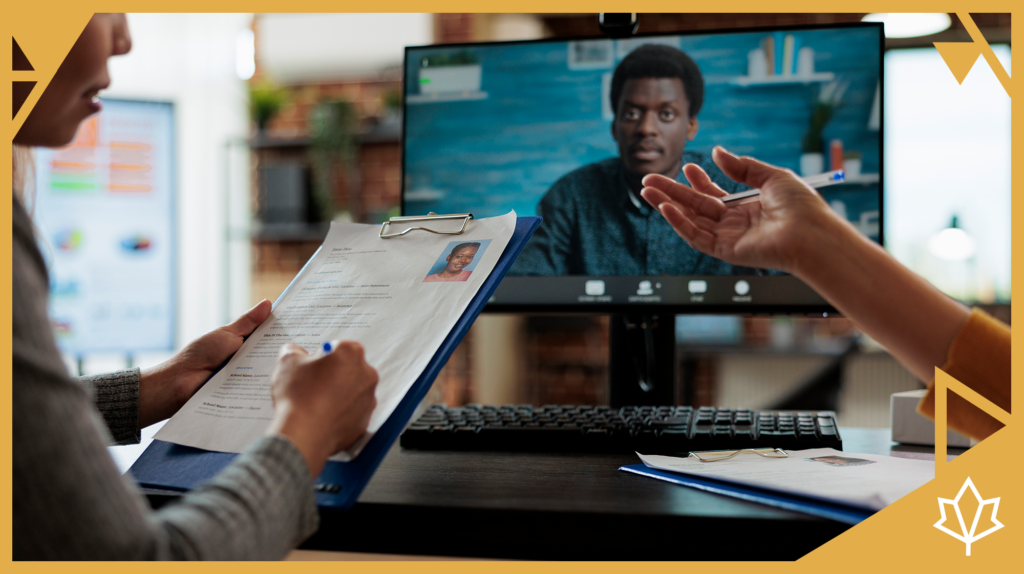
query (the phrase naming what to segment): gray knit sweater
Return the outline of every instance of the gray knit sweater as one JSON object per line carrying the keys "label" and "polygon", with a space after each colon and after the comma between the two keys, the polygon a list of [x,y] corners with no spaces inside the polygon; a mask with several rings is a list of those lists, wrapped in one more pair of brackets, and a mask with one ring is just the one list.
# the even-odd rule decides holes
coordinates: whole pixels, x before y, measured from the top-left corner
{"label": "gray knit sweater", "polygon": [[32,221],[16,198],[13,210],[13,558],[17,560],[66,559],[128,560],[163,559],[278,559],[316,530],[318,519],[312,482],[305,461],[293,444],[283,437],[267,437],[256,443],[213,480],[158,511],[152,511],[130,476],[122,477],[105,447],[115,440],[120,443],[138,442],[138,369],[79,381],[69,376],[60,357],[47,315],[47,272],[34,240]]}

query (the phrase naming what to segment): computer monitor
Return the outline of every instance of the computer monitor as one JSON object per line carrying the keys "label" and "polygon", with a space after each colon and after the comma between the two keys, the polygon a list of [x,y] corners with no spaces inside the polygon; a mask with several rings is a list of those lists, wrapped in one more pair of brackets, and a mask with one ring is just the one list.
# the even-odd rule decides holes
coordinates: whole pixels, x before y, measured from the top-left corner
{"label": "computer monitor", "polygon": [[[674,324],[666,319],[677,313],[831,313],[829,303],[796,278],[777,270],[736,267],[694,251],[639,196],[639,178],[652,170],[676,177],[683,162],[700,163],[727,192],[746,189],[722,175],[709,159],[716,144],[807,175],[845,168],[846,183],[821,189],[824,198],[867,236],[882,242],[882,27],[877,24],[854,24],[607,38],[442,45],[406,48],[405,71],[402,214],[472,213],[478,218],[508,213],[544,216],[544,222],[487,307],[494,312],[582,312],[638,315],[621,321],[623,328],[640,327],[639,343],[616,343],[617,320],[612,321],[613,388],[617,360],[645,377],[650,368],[632,360],[674,350]],[[650,327],[657,323],[665,336],[652,341]]]}
{"label": "computer monitor", "polygon": [[72,143],[60,149],[39,148],[36,153],[36,222],[41,250],[47,260],[50,280],[50,311],[59,348],[72,356],[101,352],[134,353],[174,349],[176,332],[176,294],[174,110],[172,103],[103,98],[103,112],[84,121]]}

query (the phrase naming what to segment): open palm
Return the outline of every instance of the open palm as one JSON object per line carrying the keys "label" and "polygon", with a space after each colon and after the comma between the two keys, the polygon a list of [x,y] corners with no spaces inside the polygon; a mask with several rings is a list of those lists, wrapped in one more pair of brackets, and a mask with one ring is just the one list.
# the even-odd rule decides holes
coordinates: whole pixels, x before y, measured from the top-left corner
{"label": "open palm", "polygon": [[652,175],[645,177],[642,196],[661,213],[681,237],[697,250],[733,264],[752,267],[780,269],[790,271],[799,248],[801,225],[817,217],[829,216],[830,210],[821,197],[790,172],[749,158],[740,158],[716,147],[713,158],[726,175],[738,182],[761,189],[761,195],[739,205],[727,205],[720,200],[728,194],[713,182],[699,166],[691,164],[686,165],[683,172],[694,187],[687,186],[664,176]]}

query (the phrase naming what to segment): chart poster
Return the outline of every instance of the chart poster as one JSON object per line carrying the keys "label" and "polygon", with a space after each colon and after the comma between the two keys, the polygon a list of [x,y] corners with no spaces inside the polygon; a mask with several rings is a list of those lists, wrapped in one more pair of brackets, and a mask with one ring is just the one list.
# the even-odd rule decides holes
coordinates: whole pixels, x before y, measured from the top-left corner
{"label": "chart poster", "polygon": [[48,266],[51,293],[50,312],[59,345],[64,352],[80,355],[92,352],[135,352],[173,349],[175,336],[174,153],[174,111],[170,103],[103,99],[103,111],[85,121],[71,145],[57,149],[36,150],[36,234]]}

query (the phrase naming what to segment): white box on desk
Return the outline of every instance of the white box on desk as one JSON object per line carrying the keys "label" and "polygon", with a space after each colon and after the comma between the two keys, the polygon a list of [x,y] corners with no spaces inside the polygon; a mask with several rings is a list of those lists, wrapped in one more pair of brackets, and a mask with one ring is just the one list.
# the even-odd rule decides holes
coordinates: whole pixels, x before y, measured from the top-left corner
{"label": "white box on desk", "polygon": [[[895,393],[891,394],[891,428],[893,441],[908,444],[934,446],[934,422],[917,412],[917,405],[927,392],[925,389]],[[947,429],[947,446],[952,447],[967,448],[972,445],[972,439],[952,430]]]}

